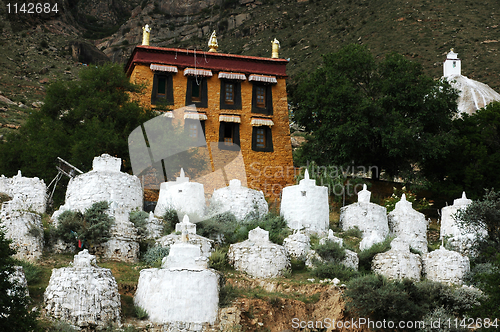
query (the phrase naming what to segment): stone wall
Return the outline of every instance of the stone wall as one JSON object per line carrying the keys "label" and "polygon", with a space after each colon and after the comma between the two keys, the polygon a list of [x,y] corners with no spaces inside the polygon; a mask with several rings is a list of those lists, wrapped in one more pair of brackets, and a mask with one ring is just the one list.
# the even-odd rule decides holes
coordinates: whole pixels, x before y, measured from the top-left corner
{"label": "stone wall", "polygon": [[53,270],[49,283],[44,294],[44,313],[49,317],[65,321],[80,328],[102,329],[111,324],[120,324],[120,312],[121,304],[116,281],[109,269],[101,268],[96,265],[95,256],[89,254],[87,250],[82,250],[74,259],[72,266]]}

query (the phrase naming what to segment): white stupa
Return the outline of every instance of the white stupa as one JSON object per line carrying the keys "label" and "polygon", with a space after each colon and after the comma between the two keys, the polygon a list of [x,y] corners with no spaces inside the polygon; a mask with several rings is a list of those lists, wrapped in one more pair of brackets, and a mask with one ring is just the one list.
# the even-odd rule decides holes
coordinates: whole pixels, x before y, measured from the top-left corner
{"label": "white stupa", "polygon": [[453,87],[459,90],[458,107],[459,112],[458,115],[467,114],[471,115],[481,108],[482,108],[494,101],[500,101],[500,94],[495,91],[487,85],[483,83],[470,79],[461,74],[461,61],[458,57],[458,54],[451,50],[448,54],[443,66],[444,74],[443,76],[450,82]]}

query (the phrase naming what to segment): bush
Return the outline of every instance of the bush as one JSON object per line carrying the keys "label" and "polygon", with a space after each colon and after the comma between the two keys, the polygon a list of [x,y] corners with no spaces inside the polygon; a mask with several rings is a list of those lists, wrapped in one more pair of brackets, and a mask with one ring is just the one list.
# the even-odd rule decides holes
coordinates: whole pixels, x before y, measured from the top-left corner
{"label": "bush", "polygon": [[[455,317],[448,312],[444,307],[439,307],[424,316],[422,320],[425,326],[417,331],[424,332],[439,332],[443,331],[450,332],[464,332],[469,330],[459,327],[455,327],[454,324]],[[452,324],[448,324],[448,322],[453,322]],[[437,326],[435,322],[439,322]]]}
{"label": "bush", "polygon": [[361,251],[358,256],[359,258],[359,269],[367,272],[371,271],[371,264],[373,259],[376,254],[385,252],[391,249],[390,244],[393,239],[392,237],[388,237],[384,242],[375,244],[368,249]]}
{"label": "bush", "polygon": [[226,212],[197,223],[197,233],[202,236],[209,238],[220,243],[231,244],[247,240],[249,231],[259,227],[265,230],[269,231],[269,240],[280,245],[284,242],[282,241],[291,233],[283,217],[269,213],[258,219],[238,222],[233,214],[228,212]]}
{"label": "bush", "polygon": [[319,262],[315,264],[315,268],[313,272],[314,275],[319,278],[328,278],[330,279],[337,278],[343,281],[347,281],[360,276],[359,272],[349,267],[344,266],[343,264],[337,263],[321,263]]}
{"label": "bush", "polygon": [[228,268],[229,264],[227,258],[227,248],[221,249],[223,248],[216,248],[211,254],[209,258],[209,267],[217,270],[222,271]]}
{"label": "bush", "polygon": [[149,215],[148,213],[144,211],[143,211],[138,210],[130,212],[129,219],[129,221],[132,222],[137,229],[138,233],[139,238],[144,238],[148,235],[147,224],[147,223],[149,219]]}
{"label": "bush", "polygon": [[146,310],[141,307],[137,306],[135,306],[135,313],[137,318],[141,320],[146,319],[148,316],[148,314]]}
{"label": "bush", "polygon": [[175,226],[179,221],[176,210],[172,209],[168,209],[165,213],[162,218],[164,223],[163,230],[163,235],[168,235],[175,231]]}
{"label": "bush", "polygon": [[155,246],[149,247],[145,253],[143,255],[141,260],[147,265],[158,268],[161,267],[162,261],[164,257],[168,256],[169,252],[169,247],[164,247],[157,245]]}
{"label": "bush", "polygon": [[33,283],[38,281],[39,276],[42,271],[42,268],[30,262],[26,261],[19,260],[15,262],[16,265],[24,267],[23,268],[23,269],[28,285],[30,285]]}
{"label": "bush", "polygon": [[110,229],[114,222],[113,218],[107,215],[106,211],[109,207],[109,203],[105,201],[101,201],[93,204],[90,208],[86,209],[84,213],[71,211],[64,211],[59,217],[59,224],[55,231],[55,235],[60,238],[65,242],[73,245],[77,239],[82,241],[82,247],[86,247],[88,248],[102,243],[108,240],[111,234]]}
{"label": "bush", "polygon": [[318,255],[324,260],[328,262],[333,262],[340,263],[344,259],[346,255],[345,250],[341,245],[335,242],[327,240],[325,244],[318,244],[313,248]]}
{"label": "bush", "polygon": [[219,289],[219,307],[222,308],[230,306],[234,300],[238,297],[238,292],[236,288],[231,284],[227,283],[225,283],[225,285],[223,280],[222,284]]}
{"label": "bush", "polygon": [[390,281],[380,275],[371,274],[349,281],[344,296],[346,303],[346,307],[351,313],[355,313],[362,317],[368,317],[374,320],[383,320],[402,321],[417,320],[424,315],[424,310],[413,301],[412,296],[415,292],[415,286],[410,280],[396,281]]}

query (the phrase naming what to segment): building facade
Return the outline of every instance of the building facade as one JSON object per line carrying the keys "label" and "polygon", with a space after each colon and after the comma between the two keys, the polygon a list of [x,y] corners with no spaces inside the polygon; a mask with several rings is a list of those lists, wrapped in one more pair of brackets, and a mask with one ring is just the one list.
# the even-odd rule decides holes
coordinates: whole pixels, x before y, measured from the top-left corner
{"label": "building facade", "polygon": [[145,87],[142,93],[135,96],[143,106],[158,110],[177,109],[192,105],[196,105],[196,113],[184,116],[184,126],[196,136],[196,125],[190,125],[190,119],[200,121],[206,142],[216,142],[227,145],[237,144],[241,149],[247,180],[247,186],[253,189],[263,190],[267,197],[279,196],[283,187],[294,182],[294,173],[290,135],[286,86],[286,66],[288,61],[284,59],[246,56],[172,48],[165,48],[142,45],[135,48],[126,66],[126,71],[132,82],[141,84]]}

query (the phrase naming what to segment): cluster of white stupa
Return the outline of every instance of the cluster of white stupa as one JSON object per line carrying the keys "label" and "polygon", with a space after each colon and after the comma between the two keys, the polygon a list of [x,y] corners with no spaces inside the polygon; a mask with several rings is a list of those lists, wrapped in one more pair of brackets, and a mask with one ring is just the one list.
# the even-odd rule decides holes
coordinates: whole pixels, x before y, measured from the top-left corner
{"label": "cluster of white stupa", "polygon": [[[150,213],[148,221],[149,235],[158,245],[171,248],[160,268],[145,269],[141,271],[134,303],[146,311],[152,323],[169,326],[172,330],[200,331],[217,320],[219,295],[219,273],[207,267],[208,259],[214,249],[214,241],[196,234],[196,222],[223,212],[231,212],[239,222],[266,214],[269,208],[262,192],[243,187],[239,180],[231,180],[229,186],[215,190],[207,205],[202,184],[190,181],[182,171],[175,181],[162,183],[156,211]],[[469,260],[463,253],[470,253],[475,237],[464,230],[455,218],[456,212],[471,203],[464,195],[451,206],[443,208],[441,234],[457,251],[442,248],[429,253],[427,247],[427,221],[422,213],[415,211],[403,195],[393,211],[387,214],[386,208],[370,202],[371,193],[365,187],[358,194],[358,202],[341,209],[340,224],[344,231],[356,227],[363,232],[359,250],[367,249],[390,236],[394,237],[389,251],[376,255],[372,263],[372,270],[393,279],[404,278],[419,280],[422,275],[431,280],[455,284],[460,284],[469,268]],[[331,241],[343,246],[343,239],[337,237],[329,227],[328,189],[315,184],[306,171],[305,177],[296,185],[283,188],[280,212],[293,232],[281,245],[270,242],[268,231],[258,228],[249,232],[248,240],[230,246],[227,256],[234,268],[256,278],[271,278],[281,276],[289,269],[291,257],[302,260],[313,269],[314,261],[323,259],[311,249],[310,237],[313,233],[320,238],[320,243]],[[115,219],[111,238],[98,253],[103,258],[132,262],[138,261],[138,242],[137,229],[129,220],[129,212],[142,209],[142,188],[138,178],[120,171],[121,160],[107,155],[94,158],[93,170],[69,180],[65,203],[52,217],[55,224],[61,213],[66,210],[83,211],[94,203],[104,200],[110,202],[109,214]],[[103,327],[110,323],[120,323],[120,299],[115,280],[110,270],[98,267],[94,256],[84,250],[78,254],[70,267],[54,270],[45,294],[45,312],[48,316],[67,321],[78,327]],[[26,179],[19,175],[11,179],[0,177],[0,192],[5,192],[15,199],[2,206],[1,214],[6,215],[15,206],[25,207],[22,213],[45,208],[45,185],[39,179]],[[42,246],[28,245],[27,235],[32,233],[26,227],[41,227],[39,220],[22,217],[24,228],[16,226],[14,212],[6,222],[26,233],[16,245],[24,248],[24,258],[33,258],[41,254]],[[174,233],[161,237],[159,217],[172,208],[181,220]],[[355,252],[346,249],[346,255],[341,263],[356,270],[360,260]],[[30,191],[31,196],[21,194],[24,182],[38,189]],[[59,243],[53,250],[65,250]]]}

